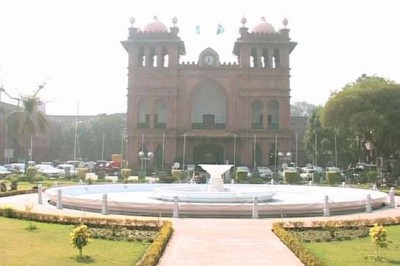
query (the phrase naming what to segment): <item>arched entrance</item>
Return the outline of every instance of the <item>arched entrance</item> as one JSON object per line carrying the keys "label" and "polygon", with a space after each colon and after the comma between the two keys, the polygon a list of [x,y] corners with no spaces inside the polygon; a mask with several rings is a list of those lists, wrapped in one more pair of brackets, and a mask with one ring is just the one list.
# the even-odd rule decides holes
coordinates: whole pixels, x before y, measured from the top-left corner
{"label": "arched entrance", "polygon": [[197,164],[223,164],[224,162],[224,151],[223,147],[217,145],[209,144],[202,144],[204,145],[199,145],[194,147],[193,150],[193,155],[194,163]]}

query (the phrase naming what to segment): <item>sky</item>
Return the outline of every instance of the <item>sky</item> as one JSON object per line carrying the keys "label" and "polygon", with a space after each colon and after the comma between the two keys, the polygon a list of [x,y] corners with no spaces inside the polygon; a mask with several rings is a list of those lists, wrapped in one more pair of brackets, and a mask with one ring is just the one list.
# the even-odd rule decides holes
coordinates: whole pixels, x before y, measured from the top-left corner
{"label": "sky", "polygon": [[[13,97],[32,95],[40,84],[46,84],[38,95],[46,105],[46,113],[52,115],[94,115],[126,112],[127,76],[128,55],[120,42],[127,39],[131,16],[135,18],[135,27],[142,28],[156,17],[168,27],[173,25],[171,21],[174,16],[178,18],[179,35],[185,43],[186,55],[181,57],[181,61],[196,61],[201,51],[209,47],[217,51],[222,62],[237,62],[232,53],[234,42],[240,37],[238,31],[241,26],[241,18],[246,17],[249,30],[258,24],[263,16],[277,30],[283,27],[282,20],[287,17],[291,40],[298,43],[290,56],[291,76],[291,103],[304,101],[316,105],[324,105],[332,92],[341,90],[346,84],[353,82],[363,74],[380,76],[400,83],[400,37],[398,29],[400,25],[399,0],[354,0],[350,1],[336,0],[292,0],[262,1],[250,0],[238,2],[204,0],[200,1],[164,0],[147,1],[129,0],[0,0],[0,85]],[[0,101],[17,104],[3,93]],[[224,34],[216,34],[218,23],[224,27]],[[200,25],[201,35],[196,34],[196,25]]]}

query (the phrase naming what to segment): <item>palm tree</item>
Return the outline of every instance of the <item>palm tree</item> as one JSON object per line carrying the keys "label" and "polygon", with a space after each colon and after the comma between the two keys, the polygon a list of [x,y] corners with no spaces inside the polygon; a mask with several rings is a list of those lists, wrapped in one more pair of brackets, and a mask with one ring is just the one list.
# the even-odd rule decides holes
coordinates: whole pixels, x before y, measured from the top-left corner
{"label": "palm tree", "polygon": [[[40,99],[37,96],[38,92],[44,87],[44,85],[40,85],[38,90],[31,96],[24,96],[19,99],[19,103],[17,109],[9,114],[6,119],[6,123],[11,136],[16,140],[20,149],[24,152],[25,156],[25,161],[27,161],[28,149],[28,143],[30,143],[31,137],[36,136],[34,135],[45,133],[49,125],[48,121],[45,114],[41,111],[38,108],[41,103]],[[22,106],[19,105],[22,101]]]}

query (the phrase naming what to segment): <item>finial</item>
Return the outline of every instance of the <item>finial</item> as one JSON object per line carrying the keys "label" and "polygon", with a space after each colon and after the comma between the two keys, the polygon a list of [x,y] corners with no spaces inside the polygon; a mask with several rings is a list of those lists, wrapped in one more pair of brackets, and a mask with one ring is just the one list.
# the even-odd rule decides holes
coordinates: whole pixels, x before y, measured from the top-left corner
{"label": "finial", "polygon": [[176,16],[175,15],[172,19],[173,26],[176,27],[176,22],[177,24],[178,20]]}
{"label": "finial", "polygon": [[244,28],[247,21],[246,17],[243,16],[241,20],[241,22],[243,25]]}
{"label": "finial", "polygon": [[158,17],[156,15],[152,18],[156,21],[158,21]]}
{"label": "finial", "polygon": [[288,19],[285,17],[282,22],[284,26],[285,30],[288,24]]}
{"label": "finial", "polygon": [[263,22],[266,22],[266,20],[264,16],[262,16],[261,19]]}
{"label": "finial", "polygon": [[131,17],[129,21],[131,25],[132,28],[135,22],[135,18],[133,17]]}

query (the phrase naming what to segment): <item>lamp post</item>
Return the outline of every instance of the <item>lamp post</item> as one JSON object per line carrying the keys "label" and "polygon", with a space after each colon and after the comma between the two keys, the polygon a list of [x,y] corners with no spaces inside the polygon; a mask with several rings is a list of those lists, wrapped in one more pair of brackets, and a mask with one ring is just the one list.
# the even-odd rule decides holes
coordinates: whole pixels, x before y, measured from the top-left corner
{"label": "lamp post", "polygon": [[146,177],[146,172],[147,168],[146,167],[146,163],[147,161],[152,159],[154,156],[155,155],[151,152],[149,152],[146,154],[142,151],[141,150],[138,154],[141,161],[141,171],[143,174],[143,168],[144,170],[144,177]]}
{"label": "lamp post", "polygon": [[292,157],[292,153],[290,152],[285,152],[287,153],[281,152],[279,152],[278,155],[281,160],[284,160],[284,164],[282,164],[282,168],[286,168],[288,165],[287,161],[288,162],[290,163],[290,161]]}
{"label": "lamp post", "polygon": [[78,124],[82,123],[82,121],[76,121],[75,126],[74,142],[74,151],[73,160],[76,161],[76,157],[77,145],[78,136],[77,135]]}

